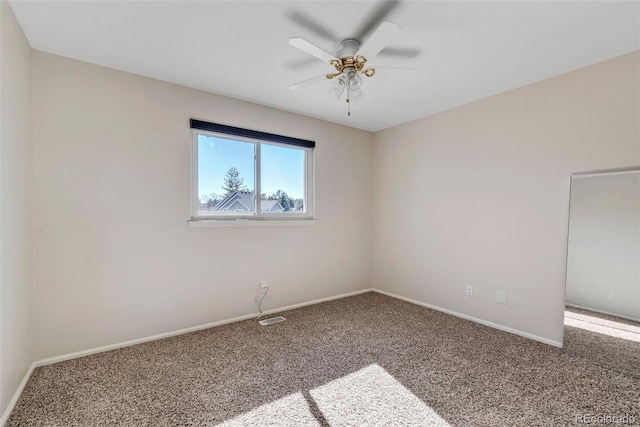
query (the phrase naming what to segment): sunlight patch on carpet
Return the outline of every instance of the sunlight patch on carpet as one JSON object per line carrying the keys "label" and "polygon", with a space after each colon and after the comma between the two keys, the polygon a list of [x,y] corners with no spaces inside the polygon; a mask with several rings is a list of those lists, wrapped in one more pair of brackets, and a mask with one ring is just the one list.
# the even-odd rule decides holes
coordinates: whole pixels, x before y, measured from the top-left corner
{"label": "sunlight patch on carpet", "polygon": [[276,427],[310,426],[311,427],[320,425],[311,412],[307,402],[302,393],[295,393],[269,403],[265,404],[218,425],[220,427],[270,426]]}
{"label": "sunlight patch on carpet", "polygon": [[438,414],[412,393],[380,366],[376,364],[372,364],[358,371],[311,390],[310,394],[325,418],[332,427],[349,426],[436,426],[451,427]]}
{"label": "sunlight patch on carpet", "polygon": [[566,311],[565,314],[565,325],[586,330],[592,332],[607,335],[612,337],[636,342],[640,342],[640,327],[634,326],[627,323],[623,323],[605,319],[598,317]]}

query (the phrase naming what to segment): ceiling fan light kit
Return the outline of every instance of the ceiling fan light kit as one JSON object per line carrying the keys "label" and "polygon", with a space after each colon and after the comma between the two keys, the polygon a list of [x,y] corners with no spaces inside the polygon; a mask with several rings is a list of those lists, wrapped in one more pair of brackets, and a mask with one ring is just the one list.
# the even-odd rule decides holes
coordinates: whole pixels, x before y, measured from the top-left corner
{"label": "ceiling fan light kit", "polygon": [[[364,97],[364,92],[362,89],[362,78],[354,71],[348,71],[347,73],[336,78],[329,89],[329,92],[333,94],[336,98],[340,99],[346,90],[347,94],[346,98],[346,102],[350,104],[351,102],[360,99]],[[350,116],[350,105],[348,107],[348,116]]]}

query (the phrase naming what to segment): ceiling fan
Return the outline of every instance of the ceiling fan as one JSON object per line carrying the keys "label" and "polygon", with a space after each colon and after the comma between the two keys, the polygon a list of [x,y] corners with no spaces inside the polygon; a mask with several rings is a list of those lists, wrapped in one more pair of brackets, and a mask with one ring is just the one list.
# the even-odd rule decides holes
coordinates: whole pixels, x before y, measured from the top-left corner
{"label": "ceiling fan", "polygon": [[[374,67],[366,67],[366,62],[382,51],[403,30],[395,23],[383,20],[399,3],[399,0],[387,0],[380,5],[369,18],[361,26],[354,37],[344,39],[340,43],[340,48],[334,56],[303,38],[297,37],[289,39],[289,44],[330,65],[334,68],[333,72],[314,77],[294,84],[288,87],[294,90],[326,79],[333,80],[330,90],[339,100],[346,91],[346,101],[348,105],[348,115],[350,116],[350,101],[360,98],[364,95],[362,88],[362,76],[373,77],[376,71]],[[321,36],[333,40],[337,39],[331,32],[309,18],[299,13],[295,13],[290,16],[294,21]],[[414,56],[420,51],[415,49],[388,49],[387,54],[407,57]],[[363,44],[361,40],[371,32],[371,34]]]}

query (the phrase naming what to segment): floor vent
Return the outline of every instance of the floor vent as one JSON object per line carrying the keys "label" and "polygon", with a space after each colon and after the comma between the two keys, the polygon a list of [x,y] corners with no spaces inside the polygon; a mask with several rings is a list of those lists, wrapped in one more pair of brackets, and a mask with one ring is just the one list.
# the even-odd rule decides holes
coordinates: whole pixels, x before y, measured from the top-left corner
{"label": "floor vent", "polygon": [[272,318],[261,320],[260,319],[259,324],[265,326],[277,323],[283,322],[287,319],[281,316],[277,316]]}

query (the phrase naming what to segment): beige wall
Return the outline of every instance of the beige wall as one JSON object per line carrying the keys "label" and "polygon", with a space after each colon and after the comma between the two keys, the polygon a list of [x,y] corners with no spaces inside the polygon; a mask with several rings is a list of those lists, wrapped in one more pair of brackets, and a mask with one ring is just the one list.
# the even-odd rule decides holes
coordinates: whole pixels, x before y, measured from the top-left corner
{"label": "beige wall", "polygon": [[[575,172],[640,165],[640,53],[636,52],[471,104],[379,132],[374,136],[373,259],[373,284],[376,288],[519,331],[558,344],[562,342],[565,269],[570,175]],[[494,302],[497,289],[506,290],[508,303],[503,305]],[[465,287],[474,285],[475,297],[465,297]]]}
{"label": "beige wall", "polygon": [[[371,173],[371,137],[370,133],[36,51],[33,55],[35,182],[35,215],[36,357],[40,359],[163,333],[256,312],[254,297],[259,280],[271,283],[266,308],[274,308],[368,288],[371,282],[370,243]],[[260,228],[189,229],[186,222],[190,215],[190,117],[316,141],[315,168],[317,225]]]}
{"label": "beige wall", "polygon": [[640,321],[640,228],[640,171],[620,173],[582,176],[578,175],[572,178],[571,191],[566,298],[567,304],[575,305]]}
{"label": "beige wall", "polygon": [[4,412],[33,361],[32,298],[32,177],[33,173],[31,115],[31,49],[8,3],[1,0],[0,5],[1,24],[0,89],[1,104],[0,111],[0,321],[0,418]]}

